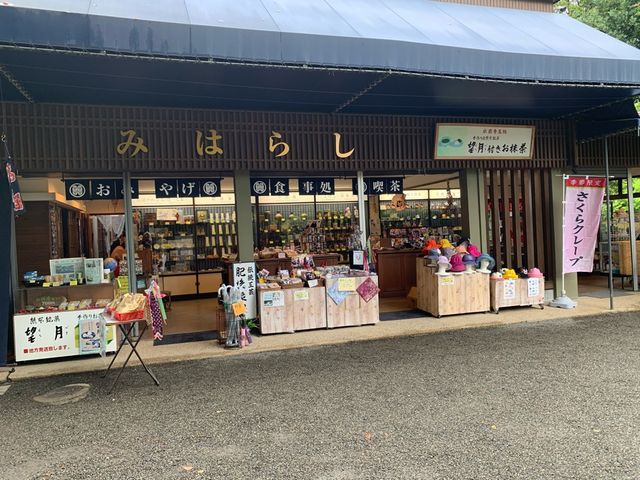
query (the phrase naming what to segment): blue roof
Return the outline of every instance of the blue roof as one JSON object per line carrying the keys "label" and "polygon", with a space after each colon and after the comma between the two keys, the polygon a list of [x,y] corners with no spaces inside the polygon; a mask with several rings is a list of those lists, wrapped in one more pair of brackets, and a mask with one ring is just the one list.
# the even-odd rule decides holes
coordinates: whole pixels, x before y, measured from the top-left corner
{"label": "blue roof", "polygon": [[9,7],[0,3],[0,44],[99,51],[285,65],[389,71],[503,80],[640,86],[640,51],[565,15],[549,13],[422,0],[223,0],[64,0],[11,0]]}

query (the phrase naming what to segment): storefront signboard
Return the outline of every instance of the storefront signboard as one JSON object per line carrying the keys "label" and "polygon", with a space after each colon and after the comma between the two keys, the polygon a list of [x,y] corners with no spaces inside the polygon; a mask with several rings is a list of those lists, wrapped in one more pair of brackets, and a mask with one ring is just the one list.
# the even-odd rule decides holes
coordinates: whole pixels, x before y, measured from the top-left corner
{"label": "storefront signboard", "polygon": [[251,178],[250,182],[251,184],[251,194],[254,196],[262,196],[269,195],[270,191],[269,190],[269,179],[265,178]]}
{"label": "storefront signboard", "polygon": [[601,210],[607,179],[599,177],[576,177],[572,176],[565,179],[565,186],[566,190],[563,235],[563,272],[592,272],[594,252],[597,240],[601,216]]}
{"label": "storefront signboard", "polygon": [[[17,362],[79,355],[100,352],[101,347],[100,342],[99,325],[103,309],[91,309],[85,310],[23,314],[14,315],[14,334],[16,358]],[[107,331],[105,351],[114,353],[117,347],[115,326],[110,326]],[[95,332],[98,327],[98,334],[94,335],[90,332]],[[80,323],[84,323],[81,329]]]}
{"label": "storefront signboard", "polygon": [[[403,178],[379,178],[364,178],[364,194],[369,195],[394,194],[403,193]],[[352,192],[355,196],[358,194],[357,179],[352,179]]]}
{"label": "storefront signboard", "polygon": [[436,128],[436,133],[434,159],[438,160],[455,159],[532,159],[535,133],[535,126],[488,124],[467,124],[437,123]]}
{"label": "storefront signboard", "polygon": [[317,178],[313,179],[298,179],[299,195],[331,195],[335,194],[335,180],[332,178]]}
{"label": "storefront signboard", "polygon": [[246,315],[247,319],[256,319],[256,268],[254,262],[241,262],[233,264],[233,285],[240,294],[240,298],[246,303],[247,311]]}
{"label": "storefront signboard", "polygon": [[76,179],[78,180],[65,180],[65,184],[66,200],[88,200],[90,197],[90,180]]}
{"label": "storefront signboard", "polygon": [[[66,200],[99,200],[124,199],[123,179],[73,179],[71,180],[65,180],[65,196]],[[139,196],[139,180],[131,180],[131,190],[132,198],[137,199]]]}

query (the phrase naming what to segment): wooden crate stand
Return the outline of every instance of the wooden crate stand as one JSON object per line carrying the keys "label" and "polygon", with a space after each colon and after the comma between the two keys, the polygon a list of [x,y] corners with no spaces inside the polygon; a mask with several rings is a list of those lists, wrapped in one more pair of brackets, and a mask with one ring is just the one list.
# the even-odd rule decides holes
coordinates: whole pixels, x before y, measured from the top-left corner
{"label": "wooden crate stand", "polygon": [[[352,292],[338,305],[327,295],[326,301],[327,319],[327,327],[329,328],[375,324],[379,322],[379,294],[366,303],[356,291]],[[372,277],[356,277],[356,288],[368,278],[370,278],[378,285],[378,276],[370,276]],[[326,279],[326,289],[331,288],[334,284],[338,282],[337,278]]]}
{"label": "wooden crate stand", "polygon": [[[490,288],[491,292],[491,308],[495,313],[499,313],[499,308],[510,307],[531,306],[538,305],[542,310],[544,307],[544,291],[545,283],[543,278],[521,279],[520,278],[513,280],[515,286],[510,292],[506,285],[507,280],[498,280],[492,279]],[[538,286],[533,286],[532,291],[528,290],[530,281]],[[505,297],[505,290],[507,293]]]}
{"label": "wooden crate stand", "polygon": [[416,262],[417,284],[417,308],[439,318],[444,315],[451,315],[469,313],[486,312],[490,311],[489,288],[489,274],[478,273],[440,276],[435,274],[436,267],[424,265],[424,258],[418,258]]}
{"label": "wooden crate stand", "polygon": [[264,298],[268,290],[259,290],[259,296],[260,329],[262,334],[283,333],[292,333],[296,331],[323,328],[327,328],[326,299],[325,287],[314,287],[312,288],[294,288],[278,290],[284,297],[284,306],[266,306]]}

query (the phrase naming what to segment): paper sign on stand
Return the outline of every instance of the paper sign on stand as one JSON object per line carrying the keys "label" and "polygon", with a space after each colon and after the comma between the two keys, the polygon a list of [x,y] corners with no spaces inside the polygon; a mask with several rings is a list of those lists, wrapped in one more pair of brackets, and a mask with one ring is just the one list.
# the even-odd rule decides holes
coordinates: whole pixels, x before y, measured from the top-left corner
{"label": "paper sign on stand", "polygon": [[240,294],[241,298],[246,304],[246,311],[245,315],[247,319],[256,319],[256,268],[254,262],[233,263],[233,284],[234,286]]}
{"label": "paper sign on stand", "polygon": [[512,300],[516,298],[516,280],[512,279],[506,279],[508,280],[503,280],[504,288],[504,299],[507,300]]}
{"label": "paper sign on stand", "polygon": [[538,296],[540,292],[539,285],[539,280],[536,278],[530,278],[527,280],[528,284],[527,283],[528,290],[528,297],[536,297]]}
{"label": "paper sign on stand", "polygon": [[309,300],[309,292],[308,290],[300,289],[302,290],[298,290],[294,291],[294,301],[304,301]]}
{"label": "paper sign on stand", "polygon": [[338,291],[345,292],[352,292],[356,290],[356,278],[354,277],[344,277],[338,279]]}

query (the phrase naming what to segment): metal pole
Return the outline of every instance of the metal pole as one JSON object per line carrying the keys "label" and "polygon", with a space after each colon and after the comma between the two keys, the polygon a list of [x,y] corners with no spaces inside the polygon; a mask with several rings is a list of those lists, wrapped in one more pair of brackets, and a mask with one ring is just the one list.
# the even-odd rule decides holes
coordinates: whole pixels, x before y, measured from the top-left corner
{"label": "metal pole", "polygon": [[363,171],[358,171],[357,174],[358,207],[359,215],[359,224],[361,239],[362,248],[366,251],[366,230],[365,213],[364,209],[365,207],[364,198],[365,194],[364,193],[365,189],[364,176]]}
{"label": "metal pole", "polygon": [[610,307],[612,311],[614,307],[613,302],[613,283],[612,260],[611,224],[611,210],[609,190],[609,162],[608,141],[608,137],[604,137],[605,163],[605,169],[606,181],[605,183],[606,193],[607,234],[608,250],[609,254],[608,259],[609,287]]}
{"label": "metal pole", "polygon": [[633,178],[630,169],[627,169],[627,183],[628,205],[630,228],[630,242],[631,252],[632,274],[632,283],[634,291],[638,291],[637,250],[636,245],[635,211],[634,199]]}
{"label": "metal pole", "polygon": [[129,293],[136,293],[136,279],[135,264],[136,242],[134,237],[132,201],[131,188],[131,176],[130,172],[123,172],[123,185],[125,217],[126,244],[127,262],[128,271]]}

